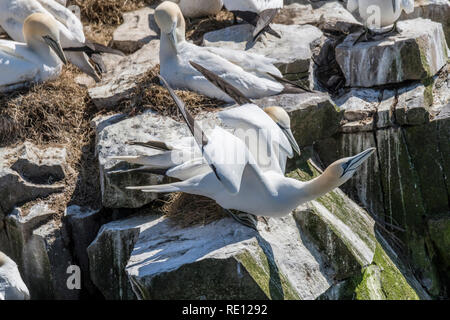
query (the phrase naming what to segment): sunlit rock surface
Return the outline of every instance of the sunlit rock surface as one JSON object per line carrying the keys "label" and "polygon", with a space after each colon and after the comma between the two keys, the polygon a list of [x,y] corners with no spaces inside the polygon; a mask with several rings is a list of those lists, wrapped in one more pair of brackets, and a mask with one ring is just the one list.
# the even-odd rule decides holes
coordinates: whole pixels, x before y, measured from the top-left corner
{"label": "sunlit rock surface", "polygon": [[354,33],[350,35],[340,44],[336,48],[336,59],[339,64],[346,79],[346,86],[355,87],[371,87],[404,82],[410,80],[421,80],[432,77],[446,64],[448,57],[448,50],[443,30],[442,25],[433,21],[420,18],[398,22],[399,34],[378,38],[369,42],[360,42],[355,45],[352,45],[360,33]]}
{"label": "sunlit rock surface", "polygon": [[[279,219],[269,219],[268,225],[260,221],[256,232],[237,223],[229,217],[209,224],[182,228],[168,218],[157,215],[138,216],[104,225],[88,250],[91,264],[91,276],[99,288],[108,298],[131,299],[131,292],[139,299],[315,299],[321,297],[338,283],[347,281],[358,284],[371,298],[414,299],[427,297],[410,274],[403,275],[385,252],[375,236],[374,222],[366,212],[360,208],[340,191],[335,192],[298,208],[294,213]],[[367,268],[375,269],[375,263],[382,263],[387,267],[381,270],[378,284],[380,288],[394,287],[388,298],[366,284],[366,279],[361,279]],[[307,180],[315,176],[314,168],[307,166],[290,174],[292,177]],[[104,273],[105,267],[112,271]]]}
{"label": "sunlit rock surface", "polygon": [[122,51],[127,54],[135,52],[151,41],[159,38],[157,32],[158,28],[154,19],[154,9],[147,7],[145,7],[139,10],[125,13],[124,12],[123,17],[124,22],[114,31],[112,43],[113,47]]}
{"label": "sunlit rock surface", "polygon": [[318,28],[310,25],[286,25],[272,24],[271,27],[281,35],[281,39],[268,34],[265,35],[259,40],[253,43],[252,38],[253,26],[246,24],[241,24],[206,33],[203,38],[203,45],[217,47],[221,47],[229,49],[244,50],[248,52],[260,54],[267,57],[275,59],[275,64],[286,78],[292,80],[297,80],[309,76],[309,72],[312,62],[312,50],[319,45],[323,34]]}

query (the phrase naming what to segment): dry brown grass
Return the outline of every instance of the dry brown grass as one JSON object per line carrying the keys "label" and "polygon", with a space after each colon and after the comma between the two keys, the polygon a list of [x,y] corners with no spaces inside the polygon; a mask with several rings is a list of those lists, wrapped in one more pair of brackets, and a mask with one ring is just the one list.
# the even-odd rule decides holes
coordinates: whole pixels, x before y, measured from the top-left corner
{"label": "dry brown grass", "polygon": [[[181,122],[182,120],[178,113],[178,109],[166,89],[161,85],[158,77],[159,71],[159,64],[134,81],[137,85],[135,90],[130,94],[129,98],[123,101],[119,107],[120,112],[127,112],[132,115],[140,112],[146,109],[151,109],[162,115],[171,117]],[[175,90],[176,94],[184,101],[187,108],[191,113],[195,115],[203,111],[209,111],[214,112],[221,109],[217,107],[225,104],[222,101],[210,98],[194,92],[182,90]]]}
{"label": "dry brown grass", "polygon": [[182,193],[174,193],[169,195],[169,199],[160,209],[170,220],[173,224],[182,227],[188,227],[196,225],[205,225],[227,216],[220,206],[213,200],[205,197]]}
{"label": "dry brown grass", "polygon": [[90,119],[95,115],[96,111],[87,94],[86,89],[74,83],[73,78],[78,72],[75,68],[69,67],[65,69],[57,80],[31,86],[30,88],[16,91],[8,94],[0,94],[0,147],[12,146],[26,140],[43,147],[59,145],[66,147],[68,155],[68,165],[74,170],[68,170],[64,183],[65,187],[65,192],[61,194],[54,194],[45,200],[56,211],[61,214],[68,203],[75,203],[94,207],[99,207],[99,193],[98,170],[93,155],[94,130],[90,127]]}
{"label": "dry brown grass", "polygon": [[120,25],[123,21],[123,17],[122,15],[124,12],[136,10],[145,6],[154,4],[160,1],[155,0],[72,0],[68,3],[72,5],[77,5],[80,9],[83,22],[98,24],[115,25]]}
{"label": "dry brown grass", "polygon": [[233,17],[232,13],[225,10],[222,10],[216,15],[217,16],[190,20],[192,21],[187,21],[186,32],[186,38],[192,41],[197,44],[201,44],[203,39],[203,35],[208,32],[220,29],[231,26],[233,23]]}

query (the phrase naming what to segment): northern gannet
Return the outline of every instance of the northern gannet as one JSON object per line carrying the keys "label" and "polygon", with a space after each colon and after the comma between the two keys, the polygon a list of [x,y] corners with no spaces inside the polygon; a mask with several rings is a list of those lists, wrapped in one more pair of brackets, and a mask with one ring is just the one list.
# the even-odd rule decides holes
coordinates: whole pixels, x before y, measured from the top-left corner
{"label": "northern gannet", "polygon": [[23,26],[23,32],[26,43],[22,43],[6,40],[0,40],[0,92],[5,92],[24,87],[33,82],[41,82],[58,77],[62,69],[62,63],[67,63],[65,56],[60,43],[60,33],[56,22],[50,15],[39,13],[34,13],[25,19]]}
{"label": "northern gannet", "polygon": [[30,295],[28,289],[22,279],[20,274],[16,263],[2,252],[0,250],[0,300],[30,300]]}
{"label": "northern gannet", "polygon": [[57,22],[59,30],[61,44],[65,52],[68,61],[77,66],[80,70],[93,78],[98,82],[101,78],[101,73],[106,71],[100,53],[106,52],[123,55],[120,51],[86,40],[84,35],[83,26],[79,19],[70,10],[54,0],[0,0],[0,25],[8,34],[14,40],[20,42],[26,41],[22,32],[24,22],[27,17],[34,13],[41,13],[51,15]]}
{"label": "northern gannet", "polygon": [[[210,168],[208,172],[200,174],[183,181],[162,185],[126,187],[131,190],[140,190],[144,192],[182,192],[209,197],[214,200],[223,208],[228,211],[233,209],[253,215],[267,217],[280,217],[288,214],[301,204],[317,198],[338,187],[350,179],[363,162],[374,152],[376,148],[370,148],[355,156],[338,160],[330,165],[321,175],[308,182],[302,182],[285,176],[279,172],[260,168],[244,142],[229,132],[217,126],[208,134],[202,131],[199,125],[185,108],[184,104],[181,99],[177,96],[164,79],[160,77],[179,109],[202,153],[204,159],[208,164]],[[240,222],[255,229],[255,220],[241,220]]]}
{"label": "northern gannet", "polygon": [[227,10],[233,13],[236,21],[236,17],[239,17],[248,23],[254,26],[255,28],[253,32],[253,42],[262,32],[267,32],[281,39],[281,36],[269,26],[277,14],[279,9],[283,8],[283,0],[223,0],[224,5]]}
{"label": "northern gannet", "polygon": [[231,98],[212,84],[194,68],[190,65],[189,61],[193,61],[202,65],[222,77],[233,85],[237,87],[249,98],[259,98],[274,95],[292,90],[298,92],[303,92],[308,89],[302,89],[298,87],[288,86],[274,79],[282,77],[281,72],[273,65],[274,60],[255,54],[235,50],[210,47],[199,47],[185,40],[185,20],[177,4],[169,1],[164,1],[155,10],[155,19],[161,30],[160,53],[160,73],[169,83],[173,87],[177,89],[186,89],[228,102],[232,102]]}
{"label": "northern gannet", "polygon": [[[361,18],[365,28],[362,34],[355,40],[354,44],[360,41],[364,38],[364,41],[370,41],[377,34],[386,34],[394,31],[397,32],[397,21],[404,10],[408,15],[414,11],[414,0],[348,0],[347,9],[351,12],[358,10],[359,15]],[[390,30],[379,32],[374,31],[393,25]]]}
{"label": "northern gannet", "polygon": [[181,10],[184,17],[191,18],[195,18],[214,15],[218,13],[222,9],[223,5],[223,0],[168,0],[174,2],[179,6]]}

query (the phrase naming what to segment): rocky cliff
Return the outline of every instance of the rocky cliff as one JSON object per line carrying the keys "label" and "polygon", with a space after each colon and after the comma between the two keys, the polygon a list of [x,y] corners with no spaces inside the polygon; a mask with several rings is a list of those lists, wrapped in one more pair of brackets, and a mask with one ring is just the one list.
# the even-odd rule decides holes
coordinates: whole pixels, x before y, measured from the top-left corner
{"label": "rocky cliff", "polygon": [[[113,45],[127,53],[125,57],[106,55],[107,73],[100,84],[86,83],[80,75],[76,81],[87,90],[85,100],[91,102],[92,154],[95,162],[81,162],[81,168],[72,166],[64,145],[42,146],[22,141],[0,147],[0,249],[16,262],[33,299],[81,299],[85,298],[132,299],[423,299],[448,298],[450,287],[450,85],[448,61],[448,1],[416,1],[414,14],[399,23],[400,34],[350,46],[362,26],[338,1],[324,2],[290,1],[278,15],[273,28],[283,36],[280,40],[269,35],[253,45],[249,45],[249,25],[237,25],[210,31],[203,36],[203,45],[244,49],[272,57],[286,78],[304,83],[317,90],[312,93],[279,95],[254,101],[261,107],[279,105],[289,112],[295,137],[302,149],[302,156],[288,162],[289,176],[305,181],[319,174],[321,169],[337,159],[355,154],[369,147],[377,147],[377,153],[341,188],[299,207],[286,217],[258,221],[258,231],[247,228],[226,217],[211,202],[196,198],[181,204],[182,213],[171,215],[160,208],[173,198],[123,189],[132,184],[155,184],[167,182],[164,177],[152,174],[126,173],[107,173],[120,168],[130,168],[127,163],[111,160],[111,156],[152,151],[126,144],[128,140],[145,141],[149,139],[176,140],[190,134],[182,123],[155,108],[146,110],[139,98],[143,90],[139,82],[158,66],[159,41],[151,7],[127,13],[112,38]],[[68,200],[63,207],[54,205],[54,197],[66,197],[68,179],[78,174],[77,187],[86,182],[79,172],[91,170],[87,166],[98,166],[98,178],[89,181],[101,192],[97,202],[89,206]],[[74,265],[81,269],[81,289],[67,287],[68,267]],[[196,117],[206,125],[217,124],[213,110],[200,112]],[[130,113],[117,111],[124,101],[132,107]]]}

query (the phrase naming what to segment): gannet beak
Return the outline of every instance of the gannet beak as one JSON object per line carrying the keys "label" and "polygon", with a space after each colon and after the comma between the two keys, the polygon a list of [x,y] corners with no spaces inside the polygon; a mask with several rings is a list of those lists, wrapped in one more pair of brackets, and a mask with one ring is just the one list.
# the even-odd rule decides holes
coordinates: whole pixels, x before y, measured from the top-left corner
{"label": "gannet beak", "polygon": [[375,152],[376,148],[370,148],[352,157],[346,162],[343,164],[344,170],[344,171],[341,177],[350,172],[353,171],[357,170],[365,160],[366,160]]}
{"label": "gannet beak", "polygon": [[64,64],[67,64],[67,60],[64,53],[62,48],[60,42],[53,39],[52,37],[48,36],[44,36],[43,38],[44,40],[50,48],[54,51]]}
{"label": "gannet beak", "polygon": [[299,155],[301,154],[300,149],[300,148],[297,143],[290,128],[286,128],[278,124],[278,125],[286,136],[294,151]]}

